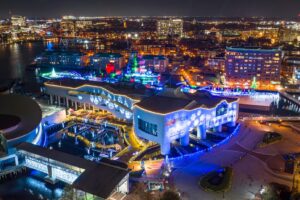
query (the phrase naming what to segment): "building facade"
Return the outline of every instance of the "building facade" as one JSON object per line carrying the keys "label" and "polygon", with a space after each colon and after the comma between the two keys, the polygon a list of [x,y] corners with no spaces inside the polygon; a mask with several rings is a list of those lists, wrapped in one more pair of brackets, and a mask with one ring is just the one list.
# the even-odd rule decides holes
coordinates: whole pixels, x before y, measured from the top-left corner
{"label": "building facade", "polygon": [[143,89],[139,93],[139,89],[128,89],[121,85],[115,85],[96,82],[68,79],[64,80],[56,80],[45,83],[46,91],[50,96],[50,103],[69,108],[80,109],[97,109],[109,111],[116,117],[133,123],[134,130],[137,135],[142,138],[159,144],[161,148],[161,154],[166,155],[170,153],[171,143],[179,138],[181,146],[189,145],[190,133],[196,129],[198,139],[206,139],[206,131],[221,132],[224,126],[235,127],[238,114],[238,103],[236,98],[226,98],[213,96],[208,93],[199,91],[193,94],[181,92],[180,88],[176,89],[167,89],[159,94],[155,94]]}
{"label": "building facade", "polygon": [[146,95],[144,89],[140,90],[129,85],[115,84],[116,85],[97,82],[89,81],[78,80],[68,79],[63,80],[55,80],[45,83],[46,92],[50,95],[50,104],[54,104],[60,106],[64,106],[68,108],[79,109],[92,109],[105,110],[111,113],[115,116],[124,120],[131,121],[133,116],[133,105]]}
{"label": "building facade", "polygon": [[169,36],[175,36],[182,37],[183,35],[183,20],[181,19],[164,19],[162,20],[158,20],[157,23],[157,32],[159,37],[162,38],[166,38]]}
{"label": "building facade", "polygon": [[215,72],[225,72],[225,59],[221,57],[216,57],[212,58],[208,58],[205,63],[205,64],[208,68],[209,69]]}
{"label": "building facade", "polygon": [[[215,129],[221,132],[223,125],[235,126],[238,114],[238,104],[236,99],[225,99],[217,97],[198,95],[175,97],[157,95],[144,100],[136,104],[134,109],[133,120],[135,133],[140,137],[160,144],[161,150],[161,154],[166,155],[170,153],[171,143],[177,139],[180,139],[180,144],[184,146],[188,146],[191,131],[196,130],[198,139],[206,139],[206,132],[210,129]],[[157,104],[153,102],[158,102]]]}
{"label": "building facade", "polygon": [[124,57],[121,54],[117,53],[98,53],[91,57],[90,62],[91,67],[96,70],[107,70],[108,65],[113,67],[113,71],[119,70],[124,67],[125,63]]}
{"label": "building facade", "polygon": [[168,66],[168,58],[164,56],[146,55],[145,54],[142,58],[143,64],[147,67],[145,68],[150,68],[153,72],[157,72],[160,73],[165,72]]}
{"label": "building facade", "polygon": [[22,27],[26,26],[26,18],[22,16],[19,16],[15,15],[11,17],[11,23],[13,27]]}
{"label": "building facade", "polygon": [[64,69],[71,68],[80,68],[88,66],[89,62],[89,58],[86,54],[79,52],[59,51],[45,51],[35,59],[37,66],[42,67],[51,67],[66,68]]}
{"label": "building facade", "polygon": [[283,78],[284,77],[289,83],[294,84],[299,84],[300,82],[300,58],[298,57],[288,57],[284,60],[281,72]]}
{"label": "building facade", "polygon": [[261,88],[267,89],[268,86],[275,85],[280,83],[281,57],[281,51],[278,49],[260,49],[238,48],[226,48],[225,68],[226,76],[226,80],[233,85],[240,86],[246,86],[250,87],[251,81],[255,78],[257,81],[258,87]]}

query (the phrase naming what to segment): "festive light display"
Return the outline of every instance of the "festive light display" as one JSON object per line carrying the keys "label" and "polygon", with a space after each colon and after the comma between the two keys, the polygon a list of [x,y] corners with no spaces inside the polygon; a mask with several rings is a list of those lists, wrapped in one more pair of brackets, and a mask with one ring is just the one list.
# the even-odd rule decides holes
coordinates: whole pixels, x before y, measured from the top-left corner
{"label": "festive light display", "polygon": [[83,80],[88,80],[102,82],[104,81],[101,78],[97,77],[93,74],[91,74],[83,75],[75,71],[68,71],[56,72],[54,68],[52,68],[52,71],[48,73],[41,73],[40,75],[42,78],[51,80],[52,79],[67,78]]}
{"label": "festive light display", "polygon": [[253,77],[252,84],[251,82],[251,87],[252,89],[256,89],[257,88],[256,77]]}
{"label": "festive light display", "polygon": [[[229,103],[225,100],[223,100],[217,105],[211,108],[202,107],[200,106],[192,110],[181,109],[167,113],[160,113],[145,109],[140,107],[136,105],[134,107],[134,122],[135,130],[138,136],[148,140],[156,142],[160,144],[162,154],[168,154],[170,150],[170,143],[175,140],[180,138],[185,145],[185,141],[189,142],[186,138],[193,129],[197,129],[197,133],[200,137],[205,138],[206,136],[206,130],[210,128],[215,128],[219,126],[227,123],[234,127],[237,117],[238,106],[236,101]],[[138,124],[138,120],[142,120],[147,123],[157,125],[157,131],[158,135],[155,137],[139,129]],[[161,124],[166,124],[162,127]]]}
{"label": "festive light display", "polygon": [[106,69],[105,69],[107,74],[109,75],[110,74],[114,72],[115,71],[115,67],[113,63],[109,63],[106,65]]}
{"label": "festive light display", "polygon": [[57,73],[56,73],[54,68],[52,68],[52,71],[50,77],[53,78],[57,78],[58,77]]}

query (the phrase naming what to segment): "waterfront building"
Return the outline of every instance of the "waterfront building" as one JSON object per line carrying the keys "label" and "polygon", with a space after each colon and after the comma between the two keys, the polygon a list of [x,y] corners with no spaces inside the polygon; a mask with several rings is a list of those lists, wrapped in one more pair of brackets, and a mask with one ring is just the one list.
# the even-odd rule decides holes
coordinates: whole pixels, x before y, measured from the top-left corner
{"label": "waterfront building", "polygon": [[105,71],[108,73],[115,72],[119,70],[124,67],[125,63],[124,57],[121,54],[117,53],[98,53],[96,54],[90,58],[90,63],[91,67],[97,71]]}
{"label": "waterfront building", "polygon": [[161,150],[161,154],[165,155],[169,154],[172,142],[179,139],[181,145],[186,146],[189,144],[190,132],[196,129],[198,139],[206,139],[206,133],[210,128],[221,132],[223,124],[234,127],[237,119],[238,107],[237,99],[233,98],[224,98],[213,96],[207,93],[197,92],[193,94],[183,93],[177,89],[157,95],[146,98],[141,101],[134,106],[133,120],[135,133],[140,137],[160,144]]}
{"label": "waterfront building", "polygon": [[166,38],[169,36],[175,36],[182,37],[183,35],[183,20],[181,19],[163,19],[157,21],[157,32],[159,37],[162,38]]}
{"label": "waterfront building", "polygon": [[22,165],[28,168],[33,169],[46,174],[45,180],[50,183],[55,184],[58,180],[68,184],[77,193],[82,194],[90,199],[110,199],[110,196],[115,193],[126,194],[129,192],[129,171],[127,165],[123,163],[103,158],[98,163],[76,156],[59,151],[38,146],[27,143],[21,143],[17,148],[19,157],[21,158]]}
{"label": "waterfront building", "polygon": [[35,60],[38,67],[51,67],[66,69],[79,69],[85,67],[87,67],[89,63],[89,57],[85,54],[81,52],[63,51],[46,51],[42,53],[35,59]]}
{"label": "waterfront building", "polygon": [[281,51],[278,49],[241,48],[230,48],[226,48],[225,63],[226,80],[229,84],[233,86],[244,87],[246,88],[251,86],[251,81],[256,78],[257,87],[261,89],[274,89],[275,86],[280,84],[281,57]]}
{"label": "waterfront building", "polygon": [[117,117],[125,120],[132,121],[132,113],[133,105],[144,97],[151,95],[151,91],[147,90],[143,85],[138,85],[134,83],[120,83],[112,84],[100,82],[82,80],[66,79],[57,79],[45,83],[46,93],[50,95],[50,104],[55,104],[60,106],[64,106],[68,108],[72,108],[76,110],[80,108],[83,109],[104,110],[108,111]]}
{"label": "waterfront building", "polygon": [[238,107],[237,99],[233,98],[225,98],[213,96],[208,93],[199,91],[193,94],[185,93],[181,92],[180,88],[174,89],[168,89],[158,94],[153,93],[153,91],[145,88],[137,88],[134,84],[126,85],[121,83],[115,84],[111,84],[89,81],[67,79],[55,80],[45,83],[46,91],[50,96],[50,103],[70,108],[71,106],[76,110],[80,108],[84,109],[105,110],[111,113],[116,117],[133,123],[135,133],[140,137],[150,141],[157,142],[161,147],[161,154],[169,154],[171,142],[179,138],[182,145],[188,145],[190,132],[197,129],[197,139],[205,139],[207,130],[222,131],[222,125],[234,127],[237,119]]}

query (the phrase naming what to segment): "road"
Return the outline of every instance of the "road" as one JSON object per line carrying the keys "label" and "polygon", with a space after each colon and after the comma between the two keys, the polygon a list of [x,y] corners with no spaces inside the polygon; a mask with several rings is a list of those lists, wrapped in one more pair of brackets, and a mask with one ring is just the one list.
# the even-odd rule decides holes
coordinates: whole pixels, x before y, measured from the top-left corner
{"label": "road", "polygon": [[[298,146],[294,141],[293,147],[289,147],[286,151],[285,149],[290,141],[291,140],[299,141],[300,135],[286,130],[286,127],[279,127],[278,125],[270,126],[251,121],[247,121],[245,122],[241,122],[241,128],[240,133],[233,138],[228,143],[216,148],[201,157],[190,165],[177,169],[172,173],[171,177],[175,185],[183,195],[183,199],[211,200],[220,199],[240,200],[247,199],[254,199],[256,193],[258,193],[262,186],[271,182],[277,182],[291,186],[292,182],[289,175],[278,175],[268,168],[268,164],[264,162],[264,159],[271,158],[280,153],[285,153],[292,150],[297,150]],[[206,192],[199,188],[198,183],[201,177],[208,172],[217,169],[222,166],[232,166],[234,175],[231,189],[223,195],[224,194]],[[264,148],[257,148],[257,144],[261,141],[263,136],[266,131],[277,131],[284,132],[284,139],[282,143],[277,143]]]}

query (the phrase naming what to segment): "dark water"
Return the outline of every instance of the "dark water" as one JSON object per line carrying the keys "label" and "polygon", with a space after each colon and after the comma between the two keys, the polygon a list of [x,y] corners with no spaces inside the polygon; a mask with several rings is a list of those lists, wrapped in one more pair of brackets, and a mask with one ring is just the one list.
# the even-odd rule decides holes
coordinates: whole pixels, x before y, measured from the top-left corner
{"label": "dark water", "polygon": [[0,45],[0,83],[6,82],[9,80],[17,80],[23,84],[26,91],[34,91],[38,90],[35,79],[34,71],[26,70],[27,66],[31,64],[36,56],[42,52],[45,48],[44,43],[40,42],[35,42],[31,43],[16,44],[6,45]]}
{"label": "dark water", "polygon": [[59,199],[62,195],[65,184],[60,182],[55,185],[47,184],[44,180],[45,175],[39,172],[35,171],[29,171],[29,172],[17,177],[13,178],[8,178],[8,180],[1,180],[0,187],[0,200],[37,200],[44,199],[55,200]]}

